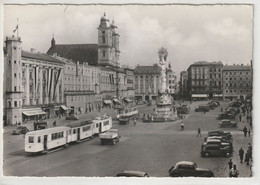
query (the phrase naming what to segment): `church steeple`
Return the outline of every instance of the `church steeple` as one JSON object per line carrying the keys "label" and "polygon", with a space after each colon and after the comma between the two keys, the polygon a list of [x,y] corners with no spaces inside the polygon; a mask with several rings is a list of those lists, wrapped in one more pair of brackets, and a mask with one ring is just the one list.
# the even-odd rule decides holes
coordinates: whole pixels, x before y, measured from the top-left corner
{"label": "church steeple", "polygon": [[53,37],[51,41],[51,47],[54,47],[55,45],[55,43],[54,34]]}

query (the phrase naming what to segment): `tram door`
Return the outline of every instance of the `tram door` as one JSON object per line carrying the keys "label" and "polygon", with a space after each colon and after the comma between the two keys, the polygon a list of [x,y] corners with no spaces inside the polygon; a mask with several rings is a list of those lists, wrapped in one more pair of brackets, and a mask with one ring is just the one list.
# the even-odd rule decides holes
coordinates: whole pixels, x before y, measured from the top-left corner
{"label": "tram door", "polygon": [[44,135],[44,150],[47,150],[47,135]]}
{"label": "tram door", "polygon": [[102,122],[100,122],[99,125],[99,133],[102,133]]}
{"label": "tram door", "polygon": [[77,140],[80,140],[80,128],[77,129],[78,135],[77,136]]}

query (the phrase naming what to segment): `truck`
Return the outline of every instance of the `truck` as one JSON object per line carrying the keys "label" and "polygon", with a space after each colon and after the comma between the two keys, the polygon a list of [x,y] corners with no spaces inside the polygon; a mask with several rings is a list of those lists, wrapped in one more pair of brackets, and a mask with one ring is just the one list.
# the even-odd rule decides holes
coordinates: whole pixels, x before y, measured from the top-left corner
{"label": "truck", "polygon": [[116,129],[109,129],[111,130],[107,130],[105,133],[99,134],[100,142],[101,140],[101,145],[109,144],[113,145],[117,143],[121,137],[118,133],[118,130]]}

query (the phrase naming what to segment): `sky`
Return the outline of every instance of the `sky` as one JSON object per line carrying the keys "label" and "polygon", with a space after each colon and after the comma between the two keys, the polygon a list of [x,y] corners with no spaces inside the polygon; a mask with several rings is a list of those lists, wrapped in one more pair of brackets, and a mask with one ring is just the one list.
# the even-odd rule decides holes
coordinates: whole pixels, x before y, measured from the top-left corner
{"label": "sky", "polygon": [[3,41],[6,36],[11,36],[17,24],[17,17],[19,26],[19,35],[23,41],[22,46],[23,50],[29,50],[32,48],[45,53],[49,49],[53,35],[57,44],[76,44],[97,43],[98,34],[97,30],[102,16],[106,11],[106,16],[110,21],[114,20],[118,28],[117,31],[120,35],[120,64],[134,67],[137,65],[151,65],[158,62],[158,50],[162,47],[166,47],[168,51],[168,57],[167,62],[170,62],[178,77],[181,71],[185,71],[191,64],[197,61],[221,61],[226,65],[241,64],[248,65],[253,58],[252,54],[253,50],[253,41],[252,37],[253,29],[253,7],[249,5],[202,5],[198,6],[186,5],[123,5],[119,6],[111,5],[68,5],[4,5],[4,34]]}

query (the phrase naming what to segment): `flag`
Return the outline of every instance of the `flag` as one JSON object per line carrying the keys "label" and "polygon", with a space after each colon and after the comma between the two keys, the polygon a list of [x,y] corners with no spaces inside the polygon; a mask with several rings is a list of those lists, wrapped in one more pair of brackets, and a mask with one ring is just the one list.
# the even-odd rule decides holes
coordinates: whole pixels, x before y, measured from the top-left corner
{"label": "flag", "polygon": [[15,33],[18,29],[18,24],[15,29],[14,28],[13,33]]}

